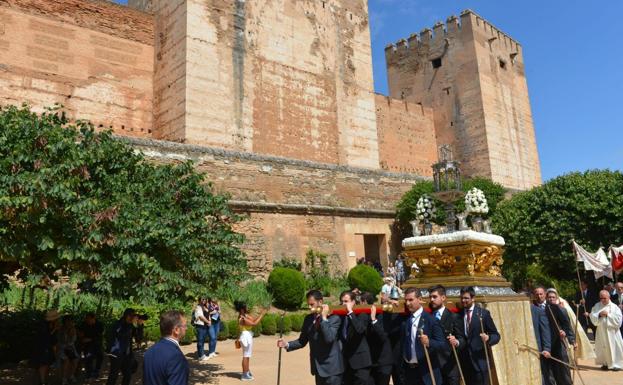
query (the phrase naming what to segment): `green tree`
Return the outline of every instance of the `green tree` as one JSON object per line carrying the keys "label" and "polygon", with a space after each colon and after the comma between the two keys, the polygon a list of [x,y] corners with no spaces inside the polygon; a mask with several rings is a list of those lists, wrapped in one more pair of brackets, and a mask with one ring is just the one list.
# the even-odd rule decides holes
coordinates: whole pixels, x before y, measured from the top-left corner
{"label": "green tree", "polygon": [[529,267],[533,264],[539,265],[544,274],[555,279],[570,280],[575,278],[575,263],[571,243],[573,239],[589,250],[596,250],[600,245],[606,247],[612,244],[620,245],[623,241],[623,176],[621,172],[605,170],[595,170],[582,173],[577,172],[557,177],[536,188],[514,195],[510,200],[502,202],[497,209],[492,219],[492,226],[495,233],[504,237],[506,242],[505,261],[503,269],[505,275],[517,285],[521,285],[529,272]]}
{"label": "green tree", "polygon": [[[434,186],[432,181],[421,181],[414,184],[410,190],[403,195],[396,208],[397,212],[397,218],[402,228],[409,232],[411,227],[407,224],[415,218],[417,200],[418,201],[422,195],[428,195],[433,198]],[[489,207],[489,213],[483,217],[491,217],[495,212],[499,203],[503,200],[507,190],[501,185],[486,178],[478,177],[463,180],[462,187],[462,191],[466,192],[475,187],[483,191],[487,199]],[[442,202],[434,199],[436,210],[436,214],[433,219],[434,223],[441,225],[445,224],[445,210]],[[460,198],[455,203],[458,212],[465,210],[464,198]]]}
{"label": "green tree", "polygon": [[70,124],[60,109],[54,108],[38,116],[26,107],[0,107],[0,260],[5,266],[20,267],[22,274],[50,275],[59,270],[64,274],[81,275],[96,291],[117,297],[147,299],[165,299],[169,297],[188,297],[243,276],[247,264],[239,247],[244,238],[232,230],[232,225],[242,219],[230,210],[226,196],[215,194],[203,174],[196,173],[191,162],[169,165],[158,165],[149,162],[129,145],[114,138],[110,132],[96,132],[90,122],[80,121]]}

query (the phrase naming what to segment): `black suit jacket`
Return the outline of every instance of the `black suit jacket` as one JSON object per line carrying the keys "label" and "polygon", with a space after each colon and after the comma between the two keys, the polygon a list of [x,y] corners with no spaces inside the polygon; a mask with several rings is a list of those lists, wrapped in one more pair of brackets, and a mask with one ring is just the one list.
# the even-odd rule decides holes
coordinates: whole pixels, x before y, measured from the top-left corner
{"label": "black suit jacket", "polygon": [[560,306],[547,304],[545,310],[546,315],[550,326],[551,336],[552,354],[557,357],[566,356],[566,348],[560,337],[559,329],[565,332],[568,342],[573,345],[575,342],[575,336],[568,317],[566,313]]}
{"label": "black suit jacket", "polygon": [[371,322],[368,329],[367,340],[369,346],[372,363],[372,366],[389,366],[393,365],[393,354],[390,336],[393,328],[391,314],[387,314],[386,318],[384,314],[378,314],[375,322]]}
{"label": "black suit jacket", "polygon": [[310,314],[305,317],[299,338],[288,342],[287,351],[292,351],[302,348],[309,343],[310,347],[310,364],[311,374],[323,377],[335,376],[343,373],[344,369],[338,334],[340,322],[340,316],[331,316],[325,321],[320,321],[317,326],[315,322],[317,314]]}
{"label": "black suit jacket", "polygon": [[[423,333],[429,337],[429,351],[432,364],[434,368],[439,368],[439,362],[436,355],[447,350],[449,346],[445,339],[441,325],[437,319],[425,311],[423,311],[417,328],[418,332],[418,338],[415,339],[416,344],[415,348],[416,352],[416,356],[419,363],[425,363],[426,361],[424,349],[419,337],[420,333],[420,329],[423,329]],[[411,327],[410,322],[411,314],[405,316],[401,328],[401,337],[402,343],[401,357],[404,362],[404,353],[406,348],[405,344],[410,344],[409,337],[410,329]]]}
{"label": "black suit jacket", "polygon": [[533,304],[530,305],[533,325],[534,330],[538,348],[540,352],[546,351],[551,353],[551,331],[548,319],[546,315],[544,310],[537,306]]}
{"label": "black suit jacket", "polygon": [[[343,317],[339,332],[339,337],[342,342],[342,349],[344,360],[352,369],[360,369],[370,367],[372,363],[369,346],[366,338],[366,334],[370,320],[369,314],[362,313],[358,314],[352,313]],[[344,329],[346,326],[346,335],[344,335]]]}
{"label": "black suit jacket", "polygon": [[[464,324],[457,314],[453,313],[448,309],[446,308],[443,313],[439,322],[443,331],[444,337],[447,342],[447,338],[451,333],[459,342],[458,350],[462,350],[466,346],[466,341],[464,328]],[[438,357],[442,368],[449,364],[452,367],[456,365],[456,360],[453,355],[452,349],[448,341],[448,349],[439,352]],[[433,311],[433,317],[436,312]]]}
{"label": "black suit jacket", "polygon": [[[488,345],[492,346],[496,344],[500,341],[500,335],[491,316],[489,311],[478,306],[474,306],[471,322],[466,333],[466,348],[461,351],[462,362],[471,363],[473,368],[478,371],[484,373],[488,371],[486,361],[485,346],[480,335],[483,330],[480,319],[482,318],[482,324],[485,333],[489,335]],[[459,314],[460,321],[464,323],[465,315],[465,308]]]}

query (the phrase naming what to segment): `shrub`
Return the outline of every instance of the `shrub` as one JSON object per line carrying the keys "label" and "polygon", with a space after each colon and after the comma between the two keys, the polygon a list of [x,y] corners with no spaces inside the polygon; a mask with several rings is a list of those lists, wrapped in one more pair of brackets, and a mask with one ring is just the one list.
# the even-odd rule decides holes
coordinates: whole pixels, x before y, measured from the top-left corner
{"label": "shrub", "polygon": [[229,336],[229,323],[225,321],[221,321],[222,329],[218,334],[218,338],[216,338],[220,341],[226,340]]}
{"label": "shrub", "polygon": [[262,334],[263,328],[262,323],[258,323],[258,324],[252,327],[253,338],[254,337],[258,337]]}
{"label": "shrub", "polygon": [[304,277],[302,273],[293,269],[285,268],[275,268],[270,274],[268,281],[268,287],[273,296],[276,307],[287,309],[298,309],[302,303],[305,293],[306,287]]}
{"label": "shrub", "polygon": [[262,319],[261,323],[262,327],[262,333],[266,335],[275,335],[277,331],[277,316],[274,314],[266,314]]}
{"label": "shrub", "polygon": [[266,282],[261,280],[254,280],[256,281],[251,281],[242,286],[236,285],[224,285],[219,288],[216,293],[216,297],[221,298],[229,304],[233,304],[236,301],[241,301],[245,303],[250,311],[251,310],[257,307],[267,308],[273,303],[273,298],[270,292],[268,291]]}
{"label": "shrub", "polygon": [[[292,319],[288,315],[281,317],[280,315],[277,322],[277,330],[283,332],[283,334],[288,334],[292,329]],[[283,328],[283,330],[280,329]]]}
{"label": "shrub", "polygon": [[280,267],[286,268],[290,268],[299,271],[303,270],[302,269],[302,264],[300,260],[294,257],[285,257],[280,260],[274,261],[273,266],[273,268]]}
{"label": "shrub", "polygon": [[187,328],[186,333],[182,339],[180,341],[180,345],[188,345],[192,343],[192,342],[196,340],[196,330],[193,326],[192,328]]}
{"label": "shrub", "polygon": [[366,265],[360,264],[351,269],[348,274],[348,282],[351,288],[359,288],[363,292],[368,292],[374,294],[379,293],[383,284],[380,274],[373,268]]}
{"label": "shrub", "polygon": [[240,329],[239,325],[238,320],[229,320],[231,321],[227,321],[227,326],[229,338],[233,339],[237,339],[239,337],[240,333]]}
{"label": "shrub", "polygon": [[291,314],[287,317],[290,319],[291,325],[291,329],[296,332],[300,332],[302,329],[302,327],[304,319],[304,315],[299,313],[293,313],[295,314]]}

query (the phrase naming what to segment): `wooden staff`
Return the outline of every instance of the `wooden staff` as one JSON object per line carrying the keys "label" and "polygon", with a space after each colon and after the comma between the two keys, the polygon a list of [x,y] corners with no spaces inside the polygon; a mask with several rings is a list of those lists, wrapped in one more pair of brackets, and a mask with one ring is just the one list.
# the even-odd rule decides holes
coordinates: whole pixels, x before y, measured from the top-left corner
{"label": "wooden staff", "polygon": [[[436,381],[435,376],[433,370],[431,361],[427,346],[423,344],[422,345],[424,348],[425,355],[430,374],[431,375],[432,385],[436,385]],[[420,328],[420,337],[424,335],[423,332],[423,328]]]}
{"label": "wooden staff", "polygon": [[[547,310],[548,309],[553,321],[559,336],[561,339],[563,343],[563,345],[567,351],[572,350],[567,340],[566,333],[564,338],[563,339],[560,335],[562,331],[552,311],[550,306],[546,305]],[[574,366],[568,365],[567,363],[567,366],[571,368],[574,372],[575,376],[575,372],[579,369],[575,366],[575,359],[574,361]],[[582,383],[584,384],[583,380],[578,371],[578,375]],[[554,359],[559,362],[563,362],[562,360]],[[555,357],[551,357],[552,359]]]}
{"label": "wooden staff", "polygon": [[[460,362],[455,346],[451,343],[450,342],[455,359],[456,360],[460,375],[462,382],[462,384],[467,384],[467,382],[465,380]],[[452,336],[451,332],[450,334],[449,332],[449,336]]]}
{"label": "wooden staff", "polygon": [[[584,308],[586,314],[586,302],[582,288],[581,281],[578,264],[577,261],[577,254],[575,248],[576,247],[573,247],[573,251],[576,261],[575,261],[577,277],[579,286],[579,290],[581,295],[582,302],[584,303]],[[582,315],[586,318],[587,325],[591,325],[588,323],[590,322],[588,317],[584,314]],[[575,243],[575,241],[573,238],[572,242]]]}
{"label": "wooden staff", "polygon": [[[579,314],[579,305],[576,305],[576,320],[574,326],[574,332],[576,339],[576,344],[578,344],[578,334]],[[573,373],[573,383],[575,383],[575,380],[576,370],[579,374],[579,370],[577,362],[577,352],[574,348],[573,354],[574,360],[574,365],[576,369]]]}
{"label": "wooden staff", "polygon": [[[539,350],[535,348],[525,344],[521,344],[516,340],[514,340],[514,343],[520,347],[527,349],[541,356],[543,354]],[[554,357],[550,357],[549,359],[560,363],[570,368],[570,370],[574,368],[569,364],[565,362]]]}
{"label": "wooden staff", "polygon": [[[483,341],[483,342],[485,353],[486,362],[488,370],[489,378],[489,384],[493,384],[491,369],[489,354],[488,349],[488,342]],[[479,315],[480,324],[481,328],[481,333],[482,333],[486,334],[484,329],[482,313],[482,309],[481,308]]]}
{"label": "wooden staff", "polygon": [[[281,362],[282,360],[282,349],[280,346],[278,356],[278,370],[277,381],[277,385],[280,385]],[[283,325],[285,312],[283,312],[280,317],[280,339],[282,339],[283,335]]]}

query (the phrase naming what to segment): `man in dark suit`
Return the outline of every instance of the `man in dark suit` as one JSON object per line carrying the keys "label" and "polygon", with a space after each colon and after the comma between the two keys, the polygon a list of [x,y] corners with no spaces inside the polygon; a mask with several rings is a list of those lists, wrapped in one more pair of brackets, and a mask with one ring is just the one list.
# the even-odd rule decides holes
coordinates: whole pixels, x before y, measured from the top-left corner
{"label": "man in dark suit", "polygon": [[362,297],[367,304],[371,305],[370,322],[367,333],[367,339],[372,359],[371,372],[372,382],[376,385],[389,385],[390,378],[392,374],[394,364],[392,346],[390,337],[394,328],[399,335],[399,323],[395,322],[392,324],[392,313],[377,314],[376,306],[374,305],[375,297],[369,293],[365,293]]}
{"label": "man in dark suit", "polygon": [[[545,311],[550,326],[551,334],[551,356],[559,360],[568,364],[570,362],[568,352],[567,346],[573,347],[575,344],[575,335],[568,316],[565,311],[558,304],[558,297],[557,292],[553,289],[547,290],[547,305]],[[550,374],[549,383],[559,385],[571,385],[573,383],[569,367],[557,361],[552,361],[549,363],[550,369]]]}
{"label": "man in dark suit", "polygon": [[187,322],[182,312],[178,311],[170,311],[163,313],[160,317],[160,327],[161,339],[154,345],[145,352],[143,364],[143,385],[188,385],[189,367],[187,361],[179,346],[179,341],[184,337],[187,327]]}
{"label": "man in dark suit", "polygon": [[342,323],[340,326],[339,337],[342,344],[342,349],[344,364],[344,379],[343,383],[346,385],[368,385],[371,381],[370,372],[372,361],[366,335],[367,330],[370,323],[370,315],[363,313],[356,315],[353,310],[356,303],[354,293],[350,291],[343,291],[340,296],[341,303],[345,308],[347,313],[342,319]]}
{"label": "man in dark suit", "polygon": [[588,329],[592,329],[592,336],[594,340],[596,328],[590,320],[590,311],[597,302],[599,302],[599,297],[598,290],[591,288],[586,280],[581,280],[581,290],[575,293],[575,302],[579,307],[579,322],[586,333],[588,333]]}
{"label": "man in dark suit", "polygon": [[[340,317],[335,315],[329,316],[329,307],[323,303],[323,295],[317,290],[310,290],[306,296],[308,305],[313,312],[305,317],[299,338],[288,342],[280,338],[277,343],[278,347],[291,351],[299,349],[309,343],[310,347],[310,360],[311,374],[315,376],[315,381],[316,385],[341,385],[344,368],[342,355],[338,333],[341,322]],[[322,310],[320,314],[315,311],[319,306]]]}
{"label": "man in dark suit", "polygon": [[[421,301],[421,294],[418,288],[411,287],[405,290],[405,305],[409,314],[402,323],[401,340],[403,341],[402,356],[404,368],[405,383],[411,385],[432,385],[434,379],[436,384],[442,384],[439,362],[437,357],[439,353],[449,348],[444,336],[440,323],[423,309]],[[429,361],[433,371],[429,370]],[[428,349],[428,359],[425,353]]]}
{"label": "man in dark suit", "polygon": [[429,288],[429,306],[431,309],[431,313],[440,323],[448,345],[447,349],[438,352],[437,356],[440,365],[443,385],[459,385],[460,381],[460,374],[458,364],[452,348],[457,349],[462,349],[465,345],[465,336],[463,323],[459,319],[457,315],[445,308],[446,296],[445,286],[440,285]]}
{"label": "man in dark suit", "polygon": [[138,365],[133,353],[132,344],[132,338],[134,334],[134,328],[133,323],[136,317],[135,309],[127,308],[120,319],[113,325],[111,339],[108,344],[109,348],[108,352],[110,367],[106,385],[115,385],[120,371],[122,375],[122,385],[129,385],[133,374],[136,370]]}
{"label": "man in dark suit", "polygon": [[548,319],[544,310],[534,304],[530,304],[533,325],[538,349],[541,353],[540,361],[542,376],[542,385],[548,385],[550,372],[549,367],[549,361],[547,361],[551,356],[551,332]]}
{"label": "man in dark suit", "polygon": [[[466,347],[461,350],[461,362],[467,384],[465,385],[491,385],[489,382],[489,372],[490,368],[487,364],[485,349],[496,344],[500,341],[500,335],[488,310],[475,306],[475,292],[474,287],[461,287],[460,294],[463,308],[459,315],[464,324],[466,340]],[[489,350],[489,359],[492,360],[492,355]],[[493,361],[489,363],[493,366]]]}

